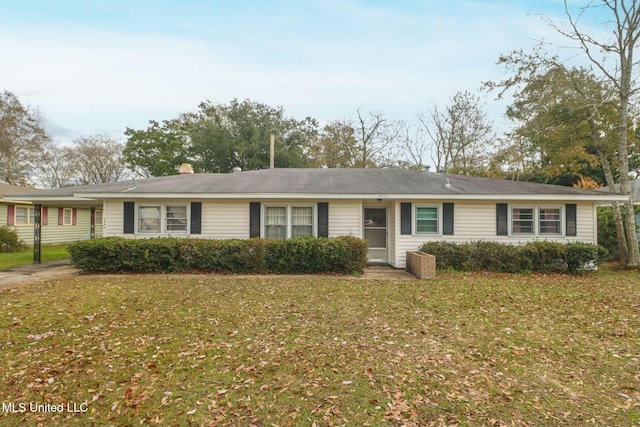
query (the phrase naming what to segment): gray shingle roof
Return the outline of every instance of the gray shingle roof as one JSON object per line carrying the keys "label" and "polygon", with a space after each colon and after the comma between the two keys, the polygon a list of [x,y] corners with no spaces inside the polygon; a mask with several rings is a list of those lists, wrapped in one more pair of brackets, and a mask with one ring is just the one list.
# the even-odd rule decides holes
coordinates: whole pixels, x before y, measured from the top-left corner
{"label": "gray shingle roof", "polygon": [[269,169],[263,170],[223,174],[204,174],[182,175],[151,178],[135,181],[120,182],[72,189],[76,195],[80,196],[84,193],[111,193],[124,191],[129,194],[150,193],[226,193],[239,194],[243,193],[288,194],[475,194],[512,194],[583,195],[594,195],[593,191],[560,186],[533,183],[491,179],[399,169]]}
{"label": "gray shingle roof", "polygon": [[30,192],[34,191],[34,187],[29,187],[13,185],[2,183],[0,183],[0,196],[18,194]]}
{"label": "gray shingle roof", "polygon": [[372,195],[385,194],[403,195],[515,195],[592,196],[594,200],[604,195],[593,191],[560,186],[435,173],[402,169],[269,169],[235,173],[178,175],[125,181],[113,183],[48,190],[38,190],[24,196],[57,197],[109,194],[119,193],[132,195],[139,194],[235,194],[301,194]]}

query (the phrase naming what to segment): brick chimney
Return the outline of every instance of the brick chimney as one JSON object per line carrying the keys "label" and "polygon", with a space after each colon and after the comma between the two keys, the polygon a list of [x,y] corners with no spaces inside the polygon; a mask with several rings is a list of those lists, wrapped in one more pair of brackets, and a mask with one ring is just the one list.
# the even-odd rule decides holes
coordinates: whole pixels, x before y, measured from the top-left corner
{"label": "brick chimney", "polygon": [[190,163],[184,163],[180,166],[179,173],[180,174],[194,174],[194,171]]}

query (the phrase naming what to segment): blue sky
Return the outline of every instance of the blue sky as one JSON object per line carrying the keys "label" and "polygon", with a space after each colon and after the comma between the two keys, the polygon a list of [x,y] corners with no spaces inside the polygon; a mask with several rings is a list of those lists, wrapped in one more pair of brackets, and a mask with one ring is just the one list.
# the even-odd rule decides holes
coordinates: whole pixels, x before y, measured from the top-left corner
{"label": "blue sky", "polygon": [[[495,64],[500,54],[519,48],[529,49],[537,39],[552,40],[559,37],[538,16],[563,18],[563,0],[373,0],[346,1],[152,0],[0,0],[0,50],[3,64],[0,68],[0,88],[13,92],[25,103],[41,107],[47,118],[50,133],[61,142],[100,131],[121,137],[126,128],[145,129],[149,120],[165,120],[196,109],[201,101],[225,102],[246,98],[276,106],[283,106],[288,115],[301,119],[309,115],[324,123],[331,119],[354,116],[357,109],[381,112],[392,119],[413,120],[417,111],[426,111],[433,103],[443,107],[457,91],[476,91],[483,81],[497,79],[505,72]],[[486,99],[487,109],[497,122],[505,105],[493,102],[491,94]]]}

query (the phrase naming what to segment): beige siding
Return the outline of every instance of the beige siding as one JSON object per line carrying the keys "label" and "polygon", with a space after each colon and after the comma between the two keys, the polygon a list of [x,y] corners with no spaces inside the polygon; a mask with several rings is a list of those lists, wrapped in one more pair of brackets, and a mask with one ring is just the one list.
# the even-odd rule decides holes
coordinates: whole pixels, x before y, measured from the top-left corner
{"label": "beige siding", "polygon": [[[41,244],[53,244],[66,243],[79,240],[88,239],[90,236],[90,208],[76,208],[77,216],[76,225],[58,225],[58,206],[47,206],[48,210],[48,224],[41,227]],[[34,225],[22,225],[14,227],[17,231],[20,238],[27,244],[32,245],[34,237]],[[0,215],[3,215],[3,224],[7,224],[7,208],[5,204],[0,207]],[[98,231],[98,227],[96,227],[96,235],[99,236]]]}
{"label": "beige siding", "polygon": [[7,208],[7,204],[3,203],[0,203],[0,226],[4,225],[8,225],[8,221],[7,223],[8,218],[7,213],[8,215]]}
{"label": "beige siding", "polygon": [[[555,236],[496,236],[496,204],[502,201],[481,202],[471,201],[457,201],[454,206],[454,235],[450,236],[436,235],[432,236],[424,235],[399,235],[398,239],[396,267],[404,268],[406,264],[406,251],[415,250],[428,241],[448,241],[461,243],[466,242],[482,240],[494,241],[513,244],[525,243],[529,241],[540,240],[546,240],[564,242],[574,242],[597,243],[597,239],[595,211],[595,205],[591,202],[577,202],[577,236],[573,237]],[[559,204],[521,201],[516,203],[507,203],[511,206],[562,206]],[[423,202],[406,200],[415,204],[419,204]],[[413,217],[416,212],[411,212]],[[562,225],[564,229],[564,219]]]}
{"label": "beige siding", "polygon": [[359,237],[361,236],[362,212],[362,202],[354,200],[333,200],[329,202],[329,237],[335,237],[345,235],[349,235]]}
{"label": "beige siding", "polygon": [[103,219],[104,223],[103,234],[105,237],[122,236],[123,234],[123,201],[117,200],[106,200],[104,203]]}
{"label": "beige siding", "polygon": [[250,215],[249,200],[232,201],[209,201],[203,202],[202,209],[202,234],[200,237],[206,238],[223,239],[248,239],[250,236],[249,231]]}

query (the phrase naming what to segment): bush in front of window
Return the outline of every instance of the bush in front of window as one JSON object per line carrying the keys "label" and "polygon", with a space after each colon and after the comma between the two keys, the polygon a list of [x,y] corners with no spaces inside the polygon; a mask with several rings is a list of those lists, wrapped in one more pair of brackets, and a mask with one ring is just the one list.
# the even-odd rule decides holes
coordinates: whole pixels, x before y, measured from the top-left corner
{"label": "bush in front of window", "polygon": [[0,226],[0,253],[5,253],[18,252],[23,251],[27,249],[27,245],[20,239],[16,230],[5,225]]}
{"label": "bush in front of window", "polygon": [[469,271],[483,271],[517,273],[527,273],[536,272],[551,273],[555,272],[577,274],[596,269],[599,262],[607,253],[606,249],[596,245],[581,243],[569,243],[565,244],[557,242],[541,241],[530,242],[523,245],[511,245],[497,242],[481,241],[466,243],[455,243],[454,242],[427,242],[421,247],[420,251],[434,255],[436,259],[436,268],[440,270]]}
{"label": "bush in front of window", "polygon": [[323,273],[344,273],[349,274],[363,271],[367,261],[367,244],[364,240],[353,237],[346,236],[333,238],[315,238],[311,237],[271,240],[267,239],[225,240],[166,238],[136,239],[114,238],[101,238],[72,242],[68,247],[73,265],[86,272],[183,272],[188,271],[203,272],[259,274],[273,273],[288,274]]}

